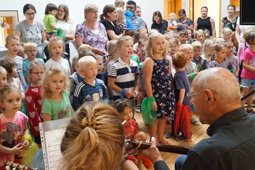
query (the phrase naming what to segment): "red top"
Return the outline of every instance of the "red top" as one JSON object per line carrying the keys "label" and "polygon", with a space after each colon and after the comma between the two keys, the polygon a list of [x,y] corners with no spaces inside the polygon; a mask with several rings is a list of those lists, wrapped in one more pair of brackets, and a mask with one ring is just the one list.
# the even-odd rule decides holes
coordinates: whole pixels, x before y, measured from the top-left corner
{"label": "red top", "polygon": [[139,58],[139,61],[142,62],[142,60],[140,52],[136,54]]}
{"label": "red top", "polygon": [[133,119],[132,119],[129,124],[130,125],[125,125],[123,126],[125,134],[125,138],[128,139],[132,140],[132,139],[138,132],[137,124],[135,120]]}
{"label": "red top", "polygon": [[31,134],[36,136],[40,136],[39,127],[39,123],[42,122],[43,122],[42,115],[41,116],[42,105],[44,101],[41,96],[42,85],[38,87],[33,87],[29,86],[27,91],[25,95],[26,96],[26,100],[27,110],[29,117],[29,126]]}

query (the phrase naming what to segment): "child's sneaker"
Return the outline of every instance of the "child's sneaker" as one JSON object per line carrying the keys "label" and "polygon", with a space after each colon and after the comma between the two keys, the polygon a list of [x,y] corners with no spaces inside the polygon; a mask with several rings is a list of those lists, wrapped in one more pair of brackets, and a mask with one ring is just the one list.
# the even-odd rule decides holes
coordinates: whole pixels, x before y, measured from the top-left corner
{"label": "child's sneaker", "polygon": [[170,132],[167,134],[166,133],[166,138],[173,138],[171,137],[175,138],[176,136],[174,133]]}
{"label": "child's sneaker", "polygon": [[194,117],[193,116],[190,120],[190,123],[193,125],[200,126],[200,123],[197,119],[196,121]]}
{"label": "child's sneaker", "polygon": [[176,137],[176,140],[181,142],[185,142],[192,141],[192,139],[188,139],[184,136],[186,135],[183,135]]}
{"label": "child's sneaker", "polygon": [[138,105],[136,111],[137,113],[141,113],[141,107],[142,106]]}

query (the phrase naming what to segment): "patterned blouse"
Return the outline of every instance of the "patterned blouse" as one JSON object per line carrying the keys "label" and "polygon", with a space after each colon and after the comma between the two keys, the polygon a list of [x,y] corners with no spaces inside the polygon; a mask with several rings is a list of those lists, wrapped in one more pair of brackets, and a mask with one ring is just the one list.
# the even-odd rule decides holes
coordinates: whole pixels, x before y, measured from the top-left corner
{"label": "patterned blouse", "polygon": [[237,15],[233,21],[229,21],[227,17],[222,18],[222,22],[224,23],[224,27],[228,27],[229,28],[233,31],[236,31],[236,26],[238,18],[238,17]]}
{"label": "patterned blouse", "polygon": [[[106,51],[107,33],[105,28],[103,24],[99,23],[98,22],[98,27],[99,31],[98,34],[93,33],[85,24],[83,21],[80,25],[79,23],[76,27],[75,36],[76,38],[77,36],[83,38],[83,43],[85,44],[89,44],[91,47],[96,48],[104,52],[106,52]],[[104,59],[105,61],[105,56]]]}

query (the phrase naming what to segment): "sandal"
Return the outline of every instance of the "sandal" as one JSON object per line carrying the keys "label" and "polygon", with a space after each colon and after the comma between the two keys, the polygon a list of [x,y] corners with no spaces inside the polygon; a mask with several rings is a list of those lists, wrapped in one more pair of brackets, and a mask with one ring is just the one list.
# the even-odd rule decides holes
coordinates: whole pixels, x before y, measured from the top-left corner
{"label": "sandal", "polygon": [[255,114],[254,110],[253,109],[249,109],[249,111],[247,108],[246,112],[251,114]]}
{"label": "sandal", "polygon": [[190,123],[193,125],[199,126],[200,124],[200,123],[197,119],[196,121],[194,117],[193,116],[190,120]]}

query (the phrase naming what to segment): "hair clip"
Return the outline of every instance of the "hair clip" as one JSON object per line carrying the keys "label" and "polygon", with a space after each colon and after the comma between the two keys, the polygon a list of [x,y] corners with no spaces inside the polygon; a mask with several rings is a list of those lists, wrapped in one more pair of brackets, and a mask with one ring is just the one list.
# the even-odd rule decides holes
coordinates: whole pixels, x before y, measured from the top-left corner
{"label": "hair clip", "polygon": [[159,34],[160,33],[154,33],[150,35],[149,38],[152,38]]}
{"label": "hair clip", "polygon": [[90,118],[86,117],[83,118],[82,123],[83,126],[85,127],[89,126],[87,127],[91,127],[96,130],[96,125],[97,121],[95,116],[94,115],[94,111],[93,109],[92,114]]}

